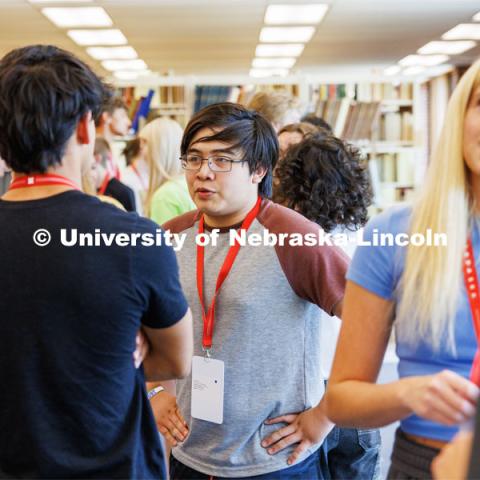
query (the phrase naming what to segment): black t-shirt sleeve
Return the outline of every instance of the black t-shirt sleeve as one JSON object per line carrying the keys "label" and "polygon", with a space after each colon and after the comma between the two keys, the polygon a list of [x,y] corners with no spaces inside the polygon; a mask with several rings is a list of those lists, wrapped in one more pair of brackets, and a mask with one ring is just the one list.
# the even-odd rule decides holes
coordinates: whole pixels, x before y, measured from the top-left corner
{"label": "black t-shirt sleeve", "polygon": [[[146,309],[142,319],[143,324],[151,328],[165,328],[173,325],[183,318],[187,311],[188,305],[180,284],[177,260],[172,247],[164,245],[158,246],[147,246],[137,245],[133,250],[133,263],[132,267],[134,286],[138,290],[146,305]],[[152,234],[154,239],[160,229],[152,222],[139,216],[136,232]]]}

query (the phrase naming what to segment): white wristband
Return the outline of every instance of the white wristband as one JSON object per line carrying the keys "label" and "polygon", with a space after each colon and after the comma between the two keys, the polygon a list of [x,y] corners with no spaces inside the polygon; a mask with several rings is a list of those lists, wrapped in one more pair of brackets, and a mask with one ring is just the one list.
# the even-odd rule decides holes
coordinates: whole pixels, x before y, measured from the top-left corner
{"label": "white wristband", "polygon": [[147,395],[149,400],[159,393],[165,390],[165,388],[161,386],[158,386],[148,391]]}

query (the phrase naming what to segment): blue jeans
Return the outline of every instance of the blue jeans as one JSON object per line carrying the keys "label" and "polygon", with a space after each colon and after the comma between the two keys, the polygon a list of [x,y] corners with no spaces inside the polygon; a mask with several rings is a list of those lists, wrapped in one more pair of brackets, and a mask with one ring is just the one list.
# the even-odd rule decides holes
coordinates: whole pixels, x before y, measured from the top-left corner
{"label": "blue jeans", "polygon": [[[321,464],[319,460],[319,456],[318,451],[301,462],[293,466],[277,471],[261,475],[255,476],[237,478],[236,480],[245,480],[249,479],[256,480],[323,480]],[[170,480],[207,480],[211,478],[210,476],[196,471],[184,465],[171,456],[170,465]],[[212,477],[216,480],[224,480],[224,477]]]}
{"label": "blue jeans", "polygon": [[326,438],[322,447],[323,452],[326,456],[327,469],[322,468],[324,478],[336,480],[350,479],[361,480],[378,480],[380,473],[380,455],[381,439],[379,430],[375,429],[369,430],[363,430],[335,427]]}

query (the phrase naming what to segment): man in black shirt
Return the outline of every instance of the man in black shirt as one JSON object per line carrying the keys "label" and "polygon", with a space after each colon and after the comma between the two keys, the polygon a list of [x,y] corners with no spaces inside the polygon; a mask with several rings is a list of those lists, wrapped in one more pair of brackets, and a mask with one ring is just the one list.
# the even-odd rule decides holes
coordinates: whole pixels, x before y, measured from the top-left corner
{"label": "man in black shirt", "polygon": [[[165,245],[149,247],[138,244],[82,247],[71,240],[82,233],[156,235],[156,225],[148,220],[124,212],[83,193],[77,187],[92,158],[95,135],[94,118],[107,94],[105,86],[85,64],[69,53],[52,46],[33,46],[12,51],[0,61],[0,153],[14,173],[14,181],[0,201],[0,250],[4,253],[0,279],[0,477],[95,478],[165,478],[164,455],[144,386],[145,380],[158,380],[185,376],[189,372],[192,350],[191,316],[178,281],[178,268],[173,250]],[[141,368],[136,369],[132,357],[137,332],[141,329],[148,340],[149,349]]]}
{"label": "man in black shirt", "polygon": [[127,210],[132,212],[136,211],[135,195],[133,190],[112,175],[109,171],[108,165],[112,160],[112,153],[109,144],[105,138],[97,137],[95,141],[94,154],[96,165],[95,174],[97,194],[104,195],[114,198]]}

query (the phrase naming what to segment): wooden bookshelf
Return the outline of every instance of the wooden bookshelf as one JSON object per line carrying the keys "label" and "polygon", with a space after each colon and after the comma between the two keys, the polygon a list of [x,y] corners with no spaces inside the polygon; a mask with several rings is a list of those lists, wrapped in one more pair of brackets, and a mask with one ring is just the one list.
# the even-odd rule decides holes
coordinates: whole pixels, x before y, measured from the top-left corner
{"label": "wooden bookshelf", "polygon": [[145,123],[157,117],[164,116],[171,118],[177,121],[184,127],[191,115],[189,92],[185,85],[162,85],[154,87],[133,86],[120,88],[117,92],[121,95],[128,107],[131,120],[133,120],[138,109],[141,103],[147,94],[148,90],[153,89],[154,92],[147,117],[140,121],[140,127]]}
{"label": "wooden bookshelf", "polygon": [[357,83],[316,85],[311,89],[314,112],[332,126],[335,135],[357,146],[368,161],[374,192],[375,211],[382,210],[390,205],[407,200],[414,193],[416,186],[416,176],[415,167],[418,155],[417,142],[415,136],[415,102],[414,96],[415,88],[413,83],[383,83],[363,82]]}

